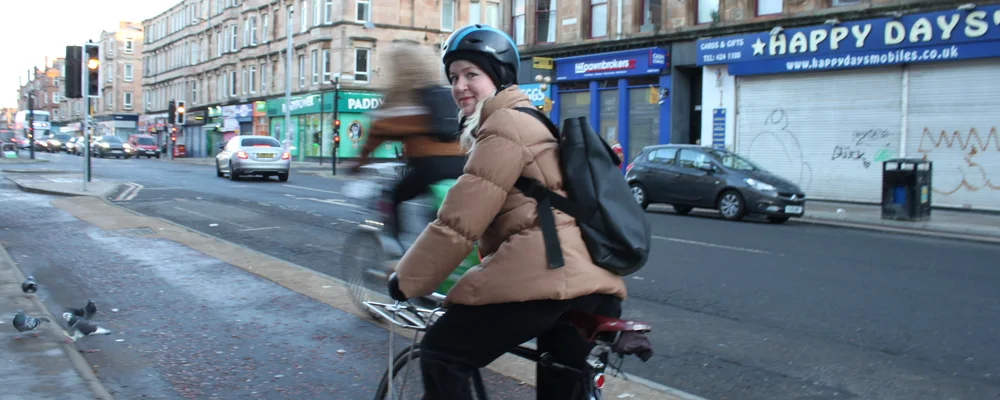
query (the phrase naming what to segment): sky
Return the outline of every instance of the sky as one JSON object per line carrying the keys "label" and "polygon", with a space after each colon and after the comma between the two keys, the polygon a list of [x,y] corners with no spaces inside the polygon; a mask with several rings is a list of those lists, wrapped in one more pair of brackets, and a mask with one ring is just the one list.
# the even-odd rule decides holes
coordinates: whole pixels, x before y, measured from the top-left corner
{"label": "sky", "polygon": [[118,21],[129,21],[138,23],[162,13],[183,0],[3,0],[4,23],[0,24],[0,37],[8,38],[8,61],[0,63],[0,107],[17,107],[17,93],[20,81],[25,83],[29,70],[34,66],[43,67],[47,55],[51,63],[54,58],[65,56],[65,45],[82,45],[88,38],[97,42],[101,32],[118,30]]}

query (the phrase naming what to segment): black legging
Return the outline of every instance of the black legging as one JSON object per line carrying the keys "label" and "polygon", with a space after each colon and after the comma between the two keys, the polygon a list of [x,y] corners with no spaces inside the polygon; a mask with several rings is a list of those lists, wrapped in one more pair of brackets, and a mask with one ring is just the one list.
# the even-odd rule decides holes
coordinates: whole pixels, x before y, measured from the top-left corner
{"label": "black legging", "polygon": [[393,205],[392,209],[393,215],[392,234],[398,238],[400,230],[399,205],[420,195],[429,189],[430,185],[438,181],[446,179],[456,179],[462,175],[466,157],[462,156],[432,156],[409,159],[408,168],[406,173],[396,186],[392,196]]}

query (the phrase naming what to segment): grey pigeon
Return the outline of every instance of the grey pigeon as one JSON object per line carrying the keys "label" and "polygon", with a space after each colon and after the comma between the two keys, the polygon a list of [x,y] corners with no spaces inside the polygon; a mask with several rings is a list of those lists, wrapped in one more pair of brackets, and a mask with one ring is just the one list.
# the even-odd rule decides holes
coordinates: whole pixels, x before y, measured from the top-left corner
{"label": "grey pigeon", "polygon": [[22,291],[25,293],[35,293],[37,290],[37,285],[35,281],[33,276],[28,276],[26,280],[21,284]]}
{"label": "grey pigeon", "polygon": [[66,312],[61,315],[66,320],[72,334],[72,335],[66,335],[74,342],[78,339],[86,336],[95,335],[107,335],[111,334],[111,331],[90,322],[83,318],[76,316],[69,312]]}
{"label": "grey pigeon", "polygon": [[51,322],[46,318],[36,318],[25,314],[23,310],[18,310],[14,317],[13,322],[14,327],[20,332],[23,332],[35,330],[42,322]]}
{"label": "grey pigeon", "polygon": [[67,308],[67,312],[73,313],[72,315],[86,319],[90,319],[97,313],[97,309],[96,305],[92,300],[88,299],[88,301],[85,307],[81,309],[73,308]]}

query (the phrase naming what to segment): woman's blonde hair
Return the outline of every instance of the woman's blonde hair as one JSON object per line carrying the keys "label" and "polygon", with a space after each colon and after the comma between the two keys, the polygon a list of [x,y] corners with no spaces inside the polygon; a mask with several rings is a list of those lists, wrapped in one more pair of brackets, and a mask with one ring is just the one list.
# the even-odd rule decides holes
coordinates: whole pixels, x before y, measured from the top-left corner
{"label": "woman's blonde hair", "polygon": [[459,112],[459,120],[463,120],[462,131],[460,138],[460,142],[463,149],[470,151],[476,139],[475,133],[479,128],[482,110],[485,103],[493,97],[491,94],[490,96],[478,102],[474,112],[471,116],[466,117],[461,109]]}

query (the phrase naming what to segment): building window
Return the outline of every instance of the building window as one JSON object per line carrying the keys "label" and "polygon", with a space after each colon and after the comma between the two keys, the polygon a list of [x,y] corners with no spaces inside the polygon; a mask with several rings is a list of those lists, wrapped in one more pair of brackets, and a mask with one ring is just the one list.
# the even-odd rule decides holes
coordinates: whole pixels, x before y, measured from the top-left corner
{"label": "building window", "polygon": [[124,81],[127,82],[132,82],[133,80],[133,66],[131,63],[128,63],[124,64]]}
{"label": "building window", "polygon": [[230,52],[237,52],[238,50],[237,44],[238,26],[234,24],[230,26],[230,42],[229,40],[230,48]]}
{"label": "building window", "polygon": [[106,81],[109,82],[113,82],[114,78],[114,65],[112,64],[108,64],[106,70]]}
{"label": "building window", "polygon": [[305,56],[301,54],[298,58],[298,65],[299,87],[301,88],[305,87],[305,81],[306,83],[305,74]]}
{"label": "building window", "polygon": [[269,16],[268,14],[264,14],[263,16],[262,14],[262,35],[261,33],[263,43],[267,43],[269,40]]}
{"label": "building window", "polygon": [[249,20],[250,28],[250,44],[254,46],[258,45],[257,36],[257,20],[255,16],[251,16]]}
{"label": "building window", "polygon": [[719,8],[719,0],[698,0],[697,5],[698,9],[697,20],[698,24],[710,23],[715,21],[718,16]]}
{"label": "building window", "polygon": [[260,81],[260,89],[262,93],[266,94],[267,92],[267,71],[266,64],[261,64],[260,67],[260,72],[261,76]]}
{"label": "building window", "polygon": [[133,106],[133,96],[132,92],[124,92],[123,95],[123,105],[124,109],[129,110],[131,110]]}
{"label": "building window", "polygon": [[370,49],[362,48],[357,48],[355,51],[355,66],[354,70],[355,72],[354,80],[357,82],[369,82],[369,57]]}
{"label": "building window", "polygon": [[124,52],[127,54],[132,54],[134,50],[133,45],[133,40],[128,38],[125,42]]}
{"label": "building window", "polygon": [[250,45],[250,19],[245,19],[244,22],[244,27],[242,39],[242,46],[240,47],[246,47]]}
{"label": "building window", "polygon": [[196,81],[192,81],[190,82],[191,90],[191,98],[192,104],[198,104],[198,82]]}
{"label": "building window", "polygon": [[313,85],[317,85],[319,82],[320,75],[318,54],[318,50],[311,50],[311,57],[310,61],[311,63],[312,81],[311,81]]}
{"label": "building window", "polygon": [[237,72],[234,68],[234,70],[230,71],[228,84],[229,94],[230,97],[237,97],[237,86],[236,88],[237,80]]}
{"label": "building window", "polygon": [[109,91],[105,95],[104,100],[106,107],[109,111],[113,109],[113,93]]}
{"label": "building window", "polygon": [[442,0],[441,18],[441,29],[446,31],[450,31],[454,29],[455,11],[455,0]]}
{"label": "building window", "polygon": [[601,38],[607,36],[608,24],[608,0],[591,0],[591,22],[590,20],[591,29],[590,38]]}
{"label": "building window", "polygon": [[217,41],[217,46],[216,57],[221,57],[223,52],[224,47],[225,49],[224,37],[225,35],[221,33],[217,33],[216,35]]}
{"label": "building window", "polygon": [[333,4],[333,0],[325,0],[324,15],[324,22],[327,24],[331,24],[333,19],[333,11],[334,13]]}
{"label": "building window", "polygon": [[308,15],[308,1],[304,0],[300,2],[300,9],[299,7],[300,15],[300,32],[305,32],[309,29],[308,22],[309,22]]}
{"label": "building window", "polygon": [[525,44],[525,0],[513,0],[512,5],[512,35],[517,45],[521,45]]}
{"label": "building window", "polygon": [[328,84],[331,80],[331,60],[329,50],[323,50],[322,56],[323,72],[323,82]]}
{"label": "building window", "polygon": [[314,0],[313,5],[312,15],[313,19],[313,26],[317,26],[321,25],[322,21],[322,4],[320,0]]}
{"label": "building window", "polygon": [[496,2],[486,1],[486,19],[485,23],[490,26],[498,28],[500,27],[500,4]]}
{"label": "building window", "polygon": [[241,71],[242,73],[241,90],[242,94],[246,95],[248,91],[248,80],[249,76],[248,71],[246,67],[243,67]]}
{"label": "building window", "polygon": [[60,95],[58,92],[54,92],[53,94],[52,92],[52,102],[58,104],[60,101]]}
{"label": "building window", "polygon": [[359,22],[366,22],[371,20],[370,0],[357,0],[356,3],[356,20]]}
{"label": "building window", "polygon": [[757,16],[778,14],[782,13],[783,0],[757,0]]}
{"label": "building window", "polygon": [[859,0],[832,0],[831,6],[839,6],[854,5],[859,4],[863,1]]}
{"label": "building window", "polygon": [[[643,0],[643,8],[642,10],[643,14],[642,25],[659,25],[661,22],[661,13],[663,0]],[[778,0],[779,2],[784,0]]]}
{"label": "building window", "polygon": [[257,78],[256,73],[257,71],[256,66],[249,66],[249,85],[250,93],[256,93],[257,83]]}
{"label": "building window", "polygon": [[536,41],[539,43],[550,43],[555,42],[556,30],[556,12],[557,0],[538,0],[536,14]]}
{"label": "building window", "polygon": [[469,11],[469,24],[481,24],[481,9],[479,0],[472,0],[470,4]]}

